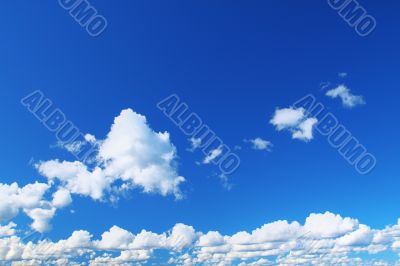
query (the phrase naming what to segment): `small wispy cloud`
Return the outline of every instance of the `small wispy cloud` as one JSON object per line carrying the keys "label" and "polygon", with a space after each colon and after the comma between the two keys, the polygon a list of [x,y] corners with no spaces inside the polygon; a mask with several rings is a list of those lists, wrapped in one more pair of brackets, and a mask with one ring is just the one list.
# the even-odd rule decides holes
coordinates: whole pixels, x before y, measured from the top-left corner
{"label": "small wispy cloud", "polygon": [[365,102],[362,96],[352,94],[349,88],[345,85],[339,85],[339,86],[326,92],[326,96],[333,98],[340,98],[344,107],[350,108],[354,107],[358,105],[365,104]]}
{"label": "small wispy cloud", "polygon": [[203,163],[204,164],[208,164],[215,159],[221,155],[223,150],[222,151],[222,147],[217,147],[219,148],[214,149],[204,158]]}
{"label": "small wispy cloud", "polygon": [[259,137],[258,137],[254,139],[248,139],[250,140],[245,139],[244,142],[253,144],[252,145],[252,149],[257,150],[273,151],[272,150],[272,148],[273,144],[269,141],[263,139]]}
{"label": "small wispy cloud", "polygon": [[195,138],[193,137],[187,140],[190,142],[191,146],[191,147],[187,150],[191,152],[195,151],[199,146],[200,148],[201,142],[201,138]]}

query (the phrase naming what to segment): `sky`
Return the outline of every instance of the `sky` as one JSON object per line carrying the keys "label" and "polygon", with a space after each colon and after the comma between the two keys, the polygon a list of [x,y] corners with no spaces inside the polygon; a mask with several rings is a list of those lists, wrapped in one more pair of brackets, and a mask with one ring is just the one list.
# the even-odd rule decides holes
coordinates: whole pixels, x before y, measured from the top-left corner
{"label": "sky", "polygon": [[[68,1],[34,1],[8,0],[1,8],[0,77],[0,147],[0,262],[6,265],[353,265],[397,265],[400,250],[399,159],[398,89],[399,36],[399,2],[363,0],[357,3],[376,21],[376,28],[366,36],[361,36],[351,24],[325,1],[116,1],[88,1],[108,25],[96,36],[72,16],[75,12],[64,8]],[[366,150],[352,162],[330,143],[324,118],[327,113],[347,130],[349,138],[355,139]],[[80,138],[63,143],[57,135],[57,123],[48,118],[57,111],[58,116],[75,125]],[[205,124],[220,141],[204,150],[207,143],[181,126],[192,113],[193,132]],[[323,105],[323,114],[317,115],[297,101],[309,95]],[[173,114],[183,102],[186,106],[179,125],[173,121]],[[223,162],[228,155],[237,159],[232,171],[224,171]],[[362,174],[356,162],[361,159],[375,165]],[[75,155],[84,147],[94,148],[88,159]],[[39,115],[43,102],[49,109]]]}

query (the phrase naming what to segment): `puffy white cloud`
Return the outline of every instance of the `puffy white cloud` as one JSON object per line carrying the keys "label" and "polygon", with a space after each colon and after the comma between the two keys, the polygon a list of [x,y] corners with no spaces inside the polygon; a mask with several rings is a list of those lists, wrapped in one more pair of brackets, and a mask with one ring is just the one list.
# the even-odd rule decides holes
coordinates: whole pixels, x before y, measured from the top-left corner
{"label": "puffy white cloud", "polygon": [[224,244],[225,244],[226,239],[218,232],[216,231],[211,231],[206,234],[200,236],[198,241],[197,246],[202,247],[207,247],[220,246]]}
{"label": "puffy white cloud", "polygon": [[318,123],[317,119],[313,117],[308,117],[304,108],[285,108],[281,109],[277,109],[274,114],[272,119],[270,121],[271,124],[275,126],[276,130],[280,131],[285,129],[289,130],[292,134],[292,139],[298,139],[304,141],[309,141],[313,139],[313,130],[314,126]]}
{"label": "puffy white cloud", "polygon": [[296,127],[305,118],[305,109],[303,108],[297,108],[299,109],[291,108],[285,108],[281,109],[277,109],[274,115],[270,122],[278,129],[276,130],[282,130],[288,128]]}
{"label": "puffy white cloud", "polygon": [[333,98],[337,98],[338,97],[341,99],[343,106],[350,108],[361,104],[365,104],[365,102],[362,96],[354,95],[353,95],[348,87],[344,85],[339,85],[339,86],[326,92],[326,96]]}
{"label": "puffy white cloud", "polygon": [[309,118],[299,124],[297,129],[293,131],[292,137],[295,139],[304,140],[304,141],[308,141],[313,139],[313,128],[318,121],[316,118]]}
{"label": "puffy white cloud", "polygon": [[[95,142],[99,147],[96,165],[93,169],[78,161],[73,162],[54,160],[39,163],[37,167],[40,173],[51,181],[58,180],[64,188],[75,194],[85,195],[97,200],[103,199],[106,192],[124,190],[136,187],[142,188],[145,193],[158,193],[164,196],[172,193],[177,199],[182,196],[179,186],[185,181],[184,177],[178,175],[176,168],[176,147],[171,143],[168,132],[154,132],[147,123],[146,118],[130,109],[126,109],[116,118],[106,139],[99,141],[93,136],[88,133],[85,137],[86,141]],[[111,189],[116,180],[124,182],[118,189]]]}
{"label": "puffy white cloud", "polygon": [[[67,161],[51,160],[36,164],[39,173],[48,179],[48,184],[40,183],[29,184],[21,188],[15,183],[9,185],[0,183],[0,222],[14,218],[21,210],[34,221],[30,227],[39,232],[45,232],[51,228],[50,222],[58,209],[68,206],[72,201],[71,193],[90,197],[95,200],[103,200],[106,193],[110,193],[110,200],[118,198],[114,193],[138,187],[147,193],[158,193],[165,196],[171,194],[178,198],[182,197],[179,185],[186,180],[177,174],[176,165],[176,150],[169,137],[167,132],[154,132],[148,125],[145,117],[134,112],[130,109],[125,109],[115,119],[110,131],[105,139],[100,141],[90,134],[84,135],[85,141],[96,145],[99,149],[94,165],[90,164],[89,166],[82,162],[78,161],[71,162]],[[56,184],[59,189],[53,193],[52,200],[47,200],[43,197]],[[71,143],[71,150],[80,150],[81,143]],[[118,179],[119,187],[115,184]]]}
{"label": "puffy white cloud", "polygon": [[[395,253],[399,252],[400,242],[400,224],[389,226],[381,230],[372,229],[366,225],[359,224],[358,220],[326,212],[322,214],[310,214],[303,225],[297,222],[279,221],[268,223],[248,233],[244,231],[236,233],[231,236],[225,236],[216,231],[211,231],[204,234],[185,224],[177,224],[170,230],[160,234],[143,230],[138,235],[114,225],[109,231],[102,233],[100,240],[93,240],[93,236],[87,231],[75,231],[69,238],[55,242],[44,240],[33,242],[27,242],[15,235],[11,235],[0,237],[0,260],[13,261],[14,265],[38,265],[42,264],[69,265],[76,265],[80,262],[86,262],[90,265],[131,265],[137,262],[144,262],[153,259],[160,261],[164,259],[173,265],[337,265],[394,265],[381,260],[367,260],[357,257],[363,253],[375,254],[391,250]],[[164,250],[170,257],[158,257],[156,250]],[[8,228],[14,228],[13,223]]]}
{"label": "puffy white cloud", "polygon": [[133,262],[138,262],[145,261],[151,258],[152,252],[148,250],[125,250],[121,252],[121,254],[117,257],[113,257],[109,254],[105,254],[101,256],[95,258],[90,261],[89,264],[91,266],[110,266],[108,265],[117,266],[131,266]]}
{"label": "puffy white cloud", "polygon": [[65,245],[69,248],[81,248],[88,247],[92,246],[91,241],[92,236],[89,232],[82,230],[78,231],[75,231],[71,236],[71,237],[66,240]]}
{"label": "puffy white cloud", "polygon": [[10,185],[0,183],[0,222],[14,218],[22,209],[33,221],[31,227],[35,230],[42,232],[46,231],[50,228],[49,221],[54,215],[56,209],[52,206],[50,202],[44,200],[44,194],[51,187],[47,184],[35,182],[20,188],[17,183],[13,183]]}
{"label": "puffy white cloud", "polygon": [[145,192],[156,192],[164,195],[173,194],[177,197],[181,196],[179,185],[186,180],[177,174],[175,165],[176,153],[176,148],[170,141],[169,132],[154,132],[148,125],[145,117],[132,111],[131,109],[126,109],[116,118],[107,137],[100,146],[99,157],[105,166],[104,171],[107,176],[119,177],[124,181],[129,181],[135,186],[142,187]]}
{"label": "puffy white cloud", "polygon": [[84,137],[85,141],[86,141],[90,143],[96,143],[96,139],[94,135],[87,133],[87,135],[86,133]]}
{"label": "puffy white cloud", "polygon": [[329,212],[325,212],[324,214],[318,214],[312,213],[306,220],[304,227],[305,231],[312,234],[312,235],[317,236],[324,238],[331,238],[340,236],[353,231],[357,228],[359,224],[357,220],[349,218],[343,218],[339,215],[334,214]]}
{"label": "puffy white cloud", "polygon": [[255,230],[250,234],[246,232],[239,232],[234,235],[229,239],[229,243],[236,244],[258,244],[268,242],[280,241],[284,241],[296,237],[300,232],[301,227],[299,223],[295,222],[289,224],[287,221],[278,221],[263,225],[262,227]]}
{"label": "puffy white cloud", "polygon": [[31,228],[37,231],[42,233],[47,231],[51,229],[50,222],[50,220],[54,217],[56,210],[56,208],[49,206],[45,206],[41,208],[27,209],[23,210],[32,220],[33,218],[33,223],[31,224]]}
{"label": "puffy white cloud", "polygon": [[95,167],[94,171],[90,171],[86,165],[79,161],[71,162],[65,161],[61,162],[57,160],[52,160],[44,162],[37,165],[38,170],[43,176],[47,177],[50,181],[54,181],[56,179],[60,181],[64,188],[73,193],[92,197],[93,199],[98,200],[103,197],[104,190],[108,189],[112,181],[111,177],[105,177],[103,170],[99,167]]}
{"label": "puffy white cloud", "polygon": [[181,250],[192,245],[192,244],[195,240],[197,238],[197,234],[192,226],[188,226],[184,224],[179,223],[174,226],[169,235],[167,239],[167,246],[176,251],[177,250]]}
{"label": "puffy white cloud", "polygon": [[250,142],[252,145],[252,149],[257,150],[262,150],[271,151],[272,146],[273,146],[271,142],[258,137],[257,138],[248,140],[245,140],[245,142]]}
{"label": "puffy white cloud", "polygon": [[63,208],[67,206],[72,203],[72,199],[69,190],[62,188],[58,189],[53,195],[52,205],[57,208]]}
{"label": "puffy white cloud", "polygon": [[166,246],[167,237],[165,233],[161,234],[159,234],[144,230],[143,230],[137,235],[136,235],[133,241],[129,246],[132,249],[136,249],[134,250],[141,249],[158,249]]}
{"label": "puffy white cloud", "polygon": [[344,246],[350,246],[369,245],[372,241],[374,236],[374,232],[368,226],[364,225],[360,225],[360,226],[357,230],[347,234],[341,238],[337,239],[337,244]]}
{"label": "puffy white cloud", "polygon": [[15,234],[15,230],[16,224],[12,222],[11,222],[6,225],[2,226],[0,224],[0,237],[9,236],[11,236]]}
{"label": "puffy white cloud", "polygon": [[96,246],[101,249],[107,249],[111,250],[118,249],[126,249],[133,240],[134,239],[134,235],[128,231],[125,230],[117,226],[113,226],[109,231],[103,233],[102,235],[102,239],[96,243]]}

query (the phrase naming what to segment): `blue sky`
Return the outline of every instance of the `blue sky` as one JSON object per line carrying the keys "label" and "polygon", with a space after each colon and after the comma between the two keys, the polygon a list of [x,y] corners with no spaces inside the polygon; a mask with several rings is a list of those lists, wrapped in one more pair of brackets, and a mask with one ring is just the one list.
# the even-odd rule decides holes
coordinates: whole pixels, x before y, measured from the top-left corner
{"label": "blue sky", "polygon": [[[159,233],[166,232],[179,222],[191,226],[199,232],[217,231],[230,236],[241,231],[251,231],[265,224],[280,220],[304,222],[310,214],[329,212],[354,219],[377,230],[396,223],[399,217],[398,166],[399,130],[397,104],[398,64],[399,60],[398,15],[400,4],[394,1],[383,3],[367,0],[359,3],[377,20],[377,28],[369,36],[361,37],[324,1],[301,2],[295,1],[196,1],[121,1],[117,2],[93,1],[89,2],[109,21],[106,30],[98,37],[92,37],[56,2],[18,1],[6,2],[0,11],[2,39],[0,46],[1,59],[0,70],[0,120],[3,127],[0,140],[2,165],[0,179],[2,185],[17,182],[20,187],[37,182],[46,184],[49,180],[34,166],[50,160],[75,161],[71,153],[57,146],[57,138],[20,103],[21,99],[35,90],[41,90],[84,134],[89,133],[104,141],[116,117],[127,108],[146,117],[148,128],[155,132],[169,132],[169,143],[177,149],[173,167],[186,181],[178,186],[184,198],[178,200],[171,194],[145,193],[140,185],[120,194],[118,202],[111,203],[106,195],[98,201],[86,195],[71,192],[72,203],[56,212],[51,220],[52,230],[45,231],[45,237],[55,241],[66,239],[76,230],[87,230],[97,239],[114,225],[137,234],[143,229]],[[326,138],[314,130],[312,140],[292,139],[291,129],[279,130],[270,121],[277,110],[291,107],[294,102],[311,92],[377,159],[377,167],[367,175],[361,175],[329,145]],[[240,167],[229,178],[230,190],[221,180],[218,166],[201,164],[205,156],[198,150],[191,152],[188,137],[157,108],[157,103],[171,94],[176,94],[230,147],[241,146],[235,152],[241,159]],[[326,92],[342,84],[346,85],[352,94],[362,96],[366,103],[345,108],[340,99],[326,96]],[[13,219],[18,233],[30,230],[31,220],[22,209]],[[248,141],[257,137],[273,143],[271,151],[253,149]],[[54,185],[43,196],[49,199],[57,189]],[[327,82],[329,86],[323,89],[320,85]],[[347,73],[347,77],[340,77],[338,73]],[[9,220],[0,221],[5,226]]]}

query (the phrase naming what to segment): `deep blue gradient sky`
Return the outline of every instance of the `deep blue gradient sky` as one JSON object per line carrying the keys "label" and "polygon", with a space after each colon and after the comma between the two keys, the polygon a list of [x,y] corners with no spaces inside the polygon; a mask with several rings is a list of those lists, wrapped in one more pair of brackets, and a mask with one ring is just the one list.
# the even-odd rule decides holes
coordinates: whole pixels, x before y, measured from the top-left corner
{"label": "deep blue gradient sky", "polygon": [[[30,163],[57,158],[74,160],[67,152],[53,147],[57,139],[20,104],[20,98],[39,88],[84,132],[104,139],[114,119],[122,109],[130,108],[146,116],[151,127],[157,131],[168,131],[179,155],[179,173],[188,180],[183,187],[186,197],[178,202],[171,197],[143,194],[138,190],[115,205],[98,203],[86,198],[75,197],[72,206],[58,212],[52,223],[54,230],[47,234],[55,239],[69,236],[72,231],[81,228],[98,235],[115,224],[132,231],[142,230],[165,231],[178,222],[189,224],[202,231],[215,230],[228,234],[257,227],[266,222],[282,219],[303,221],[309,213],[329,211],[356,218],[377,229],[396,222],[399,215],[399,148],[398,97],[400,48],[399,25],[400,2],[363,0],[363,6],[378,20],[377,29],[368,37],[359,37],[325,1],[90,1],[108,20],[109,26],[101,36],[92,39],[55,1],[31,1],[12,0],[4,2],[0,11],[2,37],[0,44],[0,121],[2,128],[0,135],[1,160],[0,179],[4,183],[16,181],[22,185],[43,179]],[[315,94],[378,159],[377,168],[369,175],[361,176],[328,144],[326,138],[318,134],[308,143],[292,140],[289,134],[277,132],[269,121],[277,107],[287,107],[308,93]],[[202,160],[201,152],[190,153],[187,139],[174,124],[157,109],[156,104],[171,93],[176,93],[230,146],[240,145],[244,148],[237,152],[241,159],[241,167],[231,176],[232,190],[226,190],[215,175],[215,166],[199,166],[194,162]],[[363,95],[368,104],[349,110],[342,107],[339,101],[326,98],[320,89],[320,82],[330,81],[334,85],[345,83],[355,93]],[[256,137],[270,140],[274,145],[272,153],[253,151],[242,140]],[[338,72],[348,72],[345,80],[338,77]],[[26,217],[20,216],[16,221],[26,221]]]}

